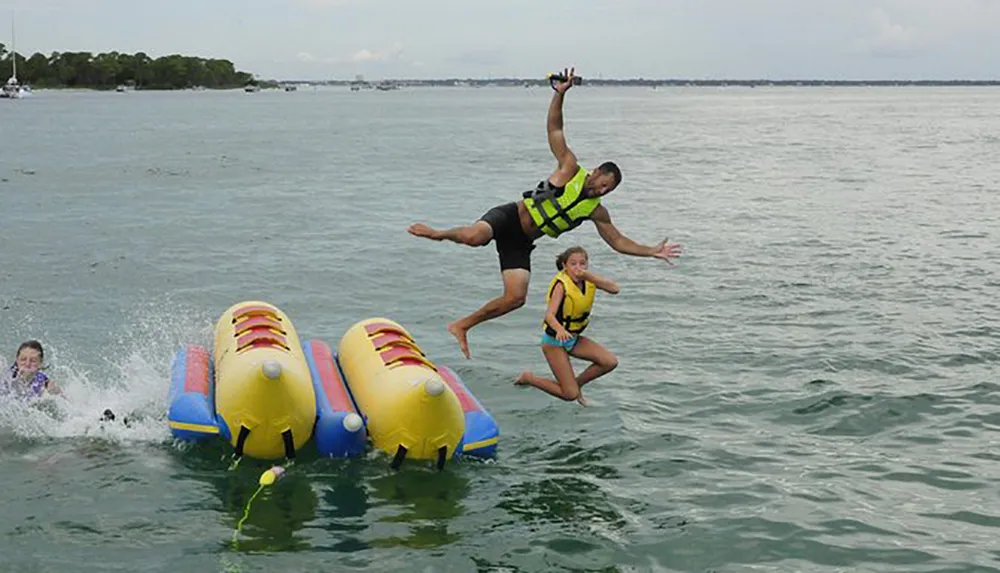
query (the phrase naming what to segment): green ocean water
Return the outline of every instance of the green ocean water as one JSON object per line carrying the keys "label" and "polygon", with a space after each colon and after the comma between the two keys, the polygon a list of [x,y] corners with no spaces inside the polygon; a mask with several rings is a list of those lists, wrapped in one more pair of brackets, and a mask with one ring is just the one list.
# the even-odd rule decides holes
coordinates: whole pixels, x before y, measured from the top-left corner
{"label": "green ocean water", "polygon": [[[105,93],[41,91],[0,108],[0,352],[8,362],[23,339],[39,338],[67,399],[30,406],[0,398],[0,571],[780,571],[965,572],[998,570],[998,341],[1000,124],[990,88],[583,88],[571,90],[565,109],[568,142],[585,166],[611,158],[624,169],[624,182],[605,202],[623,233],[649,245],[667,236],[685,247],[677,266],[615,254],[588,224],[558,240],[539,240],[527,306],[471,331],[472,360],[462,357],[444,325],[501,292],[495,250],[419,240],[404,231],[413,220],[440,226],[463,224],[532,187],[554,167],[544,136],[548,88],[415,88],[390,91]],[[496,419],[502,433],[497,461],[457,463],[438,473],[417,465],[392,473],[384,455],[346,461],[305,456],[279,484],[257,497],[236,546],[231,539],[265,464],[247,463],[229,473],[223,446],[183,447],[171,441],[165,418],[170,359],[181,344],[209,344],[213,322],[233,302],[266,299],[288,313],[303,338],[321,338],[334,347],[357,320],[384,315],[406,325],[433,360],[452,366]],[[620,368],[587,388],[587,409],[510,383],[520,370],[547,371],[537,343],[545,293],[557,252],[576,243],[590,250],[592,267],[620,282],[619,296],[598,296],[590,333],[620,357]],[[96,418],[105,407],[138,416],[134,428],[101,424]]]}

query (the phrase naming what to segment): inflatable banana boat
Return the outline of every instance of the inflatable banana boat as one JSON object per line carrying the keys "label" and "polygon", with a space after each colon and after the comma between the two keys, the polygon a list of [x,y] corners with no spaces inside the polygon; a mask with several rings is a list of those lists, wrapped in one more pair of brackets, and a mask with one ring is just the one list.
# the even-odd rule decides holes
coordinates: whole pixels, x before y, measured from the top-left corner
{"label": "inflatable banana boat", "polygon": [[405,458],[435,461],[439,468],[456,453],[483,456],[494,455],[499,433],[492,418],[472,395],[454,372],[431,362],[406,330],[396,322],[383,318],[372,318],[356,323],[346,332],[340,343],[338,355],[347,381],[359,409],[367,420],[367,430],[374,446],[394,456],[392,465],[397,468]]}
{"label": "inflatable banana boat", "polygon": [[368,442],[392,456],[392,468],[398,468],[405,459],[432,460],[439,469],[456,456],[495,457],[500,434],[495,421],[452,369],[432,363],[404,327],[387,318],[372,318],[355,323],[342,337],[336,356],[325,342],[312,339],[302,346],[294,326],[285,314],[272,305],[254,300],[232,306],[216,323],[213,353],[192,344],[179,350],[172,363],[168,421],[173,437],[183,441],[200,441],[221,436],[233,446],[235,457],[248,456],[261,459],[291,458],[312,437],[321,456],[350,457],[364,454]]}
{"label": "inflatable banana boat", "polygon": [[297,451],[315,434],[317,447],[321,454],[332,456],[356,455],[364,452],[366,440],[363,421],[354,406],[328,346],[321,341],[309,341],[303,349],[293,324],[282,311],[265,302],[252,301],[233,305],[216,322],[213,354],[198,346],[188,346],[178,351],[172,363],[168,423],[174,437],[184,441],[199,441],[220,435],[230,442],[237,458],[245,455],[260,459],[294,458]]}

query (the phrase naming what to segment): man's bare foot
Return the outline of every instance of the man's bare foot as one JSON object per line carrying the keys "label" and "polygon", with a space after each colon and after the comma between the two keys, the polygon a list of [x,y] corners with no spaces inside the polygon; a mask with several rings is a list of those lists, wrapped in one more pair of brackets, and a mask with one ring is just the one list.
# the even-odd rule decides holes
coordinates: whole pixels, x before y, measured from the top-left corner
{"label": "man's bare foot", "polygon": [[578,396],[577,400],[576,400],[580,405],[584,407],[588,406],[588,403],[583,394],[581,390]]}
{"label": "man's bare foot", "polygon": [[458,326],[457,321],[448,324],[447,329],[457,340],[464,355],[468,360],[470,357],[470,353],[467,338],[467,329]]}
{"label": "man's bare foot", "polygon": [[411,234],[420,237],[428,238],[434,240],[441,240],[436,231],[430,227],[422,223],[413,223],[406,230]]}
{"label": "man's bare foot", "polygon": [[524,371],[515,379],[514,384],[516,386],[524,386],[529,385],[528,380],[534,375],[529,371]]}

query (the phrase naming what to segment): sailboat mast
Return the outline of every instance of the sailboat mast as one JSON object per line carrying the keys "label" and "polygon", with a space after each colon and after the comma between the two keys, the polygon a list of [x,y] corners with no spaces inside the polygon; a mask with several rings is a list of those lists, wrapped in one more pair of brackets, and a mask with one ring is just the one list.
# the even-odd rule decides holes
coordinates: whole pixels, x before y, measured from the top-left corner
{"label": "sailboat mast", "polygon": [[16,56],[17,58],[16,49],[15,24],[15,17],[12,12],[11,18],[12,34],[11,33],[12,43],[12,62],[13,66],[12,71],[12,78],[16,79]]}

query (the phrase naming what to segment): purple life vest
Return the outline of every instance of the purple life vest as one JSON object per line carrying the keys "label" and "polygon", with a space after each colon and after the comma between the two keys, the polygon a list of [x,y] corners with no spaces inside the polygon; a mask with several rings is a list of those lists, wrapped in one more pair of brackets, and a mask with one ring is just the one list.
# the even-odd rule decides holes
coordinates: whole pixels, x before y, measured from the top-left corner
{"label": "purple life vest", "polygon": [[[32,394],[36,396],[40,396],[48,383],[49,377],[41,371],[36,371],[29,381],[26,388]],[[23,382],[19,378],[19,371],[16,364],[12,364],[9,369],[9,379],[4,390],[11,391],[25,391]]]}

